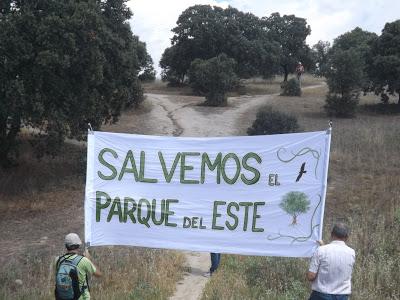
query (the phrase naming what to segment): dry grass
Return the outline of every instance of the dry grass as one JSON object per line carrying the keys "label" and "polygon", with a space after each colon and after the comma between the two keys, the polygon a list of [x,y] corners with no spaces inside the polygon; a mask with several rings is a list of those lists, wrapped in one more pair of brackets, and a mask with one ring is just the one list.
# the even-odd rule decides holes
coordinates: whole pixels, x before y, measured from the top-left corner
{"label": "dry grass", "polygon": [[[281,84],[283,80],[283,76],[277,76],[271,79],[253,78],[242,81],[243,85],[238,92],[239,94],[254,95],[277,94],[281,92]],[[319,77],[315,77],[309,74],[304,74],[301,81],[302,83],[302,87],[307,87],[324,83],[324,78]],[[288,79],[291,79],[290,75]]]}
{"label": "dry grass", "polygon": [[[83,237],[84,163],[85,149],[67,144],[61,155],[53,159],[48,157],[40,161],[35,160],[27,143],[24,144],[19,166],[13,169],[0,172],[0,226],[3,230],[0,236],[0,299],[54,299],[54,261],[56,256],[64,254],[63,239],[68,232],[77,232]],[[183,256],[179,252],[128,247],[100,247],[91,250],[94,261],[104,273],[104,278],[93,280],[92,289],[93,299],[165,299],[174,292],[176,282],[182,274]],[[17,279],[22,280],[22,284],[15,283]]]}
{"label": "dry grass", "polygon": [[164,82],[157,78],[154,82],[150,82],[142,83],[145,93],[159,94],[170,95],[193,95],[193,93],[190,87],[186,85],[178,87],[174,87],[168,86],[167,82]]}
{"label": "dry grass", "polygon": [[[242,80],[238,89],[229,93],[228,92],[228,96],[251,95],[257,95],[274,94],[280,92],[280,86],[283,80],[283,76],[276,76],[271,79],[254,78]],[[174,95],[185,95],[190,96],[194,95],[190,87],[186,85],[181,87],[169,87],[166,82],[162,82],[161,80],[155,80],[157,81],[147,83],[143,83],[144,91],[147,93],[159,94]],[[302,80],[302,86],[304,87],[317,84],[324,82],[324,79],[315,77],[309,74],[304,74]]]}
{"label": "dry grass", "polygon": [[[348,243],[356,250],[356,261],[353,277],[353,299],[400,299],[400,243],[399,239],[400,223],[400,162],[398,158],[400,150],[400,115],[381,115],[362,112],[354,119],[333,119],[333,131],[324,228],[324,237],[328,240],[330,227],[337,221],[345,221],[352,227],[352,234]],[[308,265],[308,259],[288,259],[224,255],[220,269],[206,286],[203,299],[306,299],[311,291],[304,275]],[[322,109],[327,87],[304,90],[302,97],[276,97],[269,103],[276,109],[292,113],[296,115],[302,128],[307,131],[320,130],[327,127],[328,121]],[[373,95],[361,98],[361,104],[371,103]],[[243,135],[246,128],[242,127]]]}
{"label": "dry grass", "polygon": [[[102,247],[91,251],[94,260],[104,274],[103,278],[93,280],[91,286],[91,295],[93,299],[165,299],[173,293],[176,282],[179,278],[182,264],[182,257],[171,251],[121,247]],[[2,268],[0,275],[0,299],[54,299],[54,267],[55,253],[49,253],[45,251],[29,251],[25,256],[18,259],[12,257]],[[22,286],[15,283],[15,278],[22,280]],[[58,253],[62,253],[61,247]]]}
{"label": "dry grass", "polygon": [[[400,162],[398,158],[400,147],[400,115],[377,115],[370,112],[363,112],[354,119],[334,119],[327,201],[326,206],[324,236],[328,238],[330,226],[337,220],[347,221],[353,229],[349,244],[356,249],[357,257],[353,279],[353,299],[400,299],[400,266],[398,233],[400,229]],[[38,161],[33,158],[28,146],[24,145],[20,166],[14,169],[0,172],[0,225],[3,230],[0,236],[0,299],[52,299],[54,279],[53,263],[54,257],[63,253],[62,237],[71,230],[83,234],[83,196],[84,186],[82,158],[85,154],[83,150],[71,145],[65,147],[62,155],[54,159],[48,158]],[[171,294],[182,272],[183,256],[177,252],[126,247],[104,247],[93,249],[93,259],[105,273],[105,278],[93,281],[93,299],[164,299]],[[207,285],[202,299],[306,299],[310,289],[303,275],[309,262],[303,259],[289,259],[224,255],[221,267]],[[312,131],[327,128],[328,119],[322,110],[326,86],[303,90],[303,97],[273,97],[268,103],[275,108],[295,114],[303,130]],[[278,93],[280,78],[268,82],[256,79],[247,83],[249,94]],[[245,114],[238,127],[244,135],[255,114]],[[321,83],[321,79],[306,77],[303,82],[303,87]],[[362,99],[361,103],[371,103],[376,97],[371,96]],[[15,284],[16,279],[22,279],[22,285]],[[158,90],[165,94],[165,87],[161,86]]]}

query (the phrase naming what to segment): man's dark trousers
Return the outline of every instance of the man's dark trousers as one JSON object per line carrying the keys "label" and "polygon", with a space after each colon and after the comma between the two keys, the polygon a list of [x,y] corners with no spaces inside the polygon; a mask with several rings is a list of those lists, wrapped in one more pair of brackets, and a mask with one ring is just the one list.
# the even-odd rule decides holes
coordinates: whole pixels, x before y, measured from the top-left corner
{"label": "man's dark trousers", "polygon": [[312,291],[311,295],[309,299],[310,300],[348,300],[350,296],[346,295],[341,295],[327,294],[315,291]]}
{"label": "man's dark trousers", "polygon": [[220,262],[221,254],[219,253],[211,253],[211,266],[210,271],[211,275],[214,271],[216,271],[218,267]]}

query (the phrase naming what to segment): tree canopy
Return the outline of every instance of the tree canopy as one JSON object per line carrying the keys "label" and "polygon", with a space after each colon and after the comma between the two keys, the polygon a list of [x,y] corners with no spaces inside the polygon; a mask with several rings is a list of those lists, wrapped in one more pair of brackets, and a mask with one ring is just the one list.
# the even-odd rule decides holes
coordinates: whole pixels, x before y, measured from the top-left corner
{"label": "tree canopy", "polygon": [[282,16],[278,13],[273,13],[271,16],[263,18],[263,23],[271,40],[276,41],[279,45],[281,50],[279,63],[282,68],[284,76],[284,81],[286,82],[289,74],[294,72],[297,64],[300,60],[305,67],[309,67],[313,64],[311,56],[311,51],[306,42],[306,38],[311,32],[311,27],[309,26],[304,18],[300,18],[293,15],[284,15]]}
{"label": "tree canopy", "polygon": [[315,62],[315,67],[314,74],[318,76],[323,76],[325,71],[326,71],[326,66],[328,57],[328,53],[330,48],[330,43],[327,41],[323,41],[319,40],[312,48],[312,53],[314,64]]}
{"label": "tree canopy", "polygon": [[329,87],[329,92],[327,96],[327,103],[325,106],[328,115],[334,115],[338,117],[353,117],[359,100],[359,95],[361,91],[368,92],[370,85],[370,81],[367,71],[367,61],[371,45],[378,36],[374,33],[369,32],[357,27],[351,31],[344,33],[335,39],[332,46],[328,52],[323,70],[325,76]]}
{"label": "tree canopy", "polygon": [[163,69],[162,78],[172,83],[184,83],[191,62],[196,59],[209,59],[224,53],[237,62],[235,71],[240,78],[246,78],[254,76],[269,77],[276,74],[283,73],[286,82],[288,74],[294,72],[296,65],[300,60],[307,68],[312,69],[314,64],[312,60],[311,49],[306,45],[305,41],[311,30],[305,19],[290,15],[282,16],[278,13],[274,13],[269,17],[260,18],[250,13],[245,13],[231,7],[224,9],[216,6],[202,5],[194,5],[182,12],[177,21],[177,26],[172,29],[174,35],[171,41],[171,46],[165,50],[160,61],[160,65]]}
{"label": "tree canopy", "polygon": [[90,122],[94,128],[99,128],[102,123],[116,120],[121,110],[128,105],[138,104],[142,98],[142,90],[138,81],[138,75],[143,65],[143,59],[139,54],[147,51],[139,47],[137,37],[133,36],[127,20],[133,15],[122,0],[97,1],[93,0],[83,1],[39,0],[25,1],[9,0],[1,3],[0,12],[0,162],[4,166],[17,151],[16,137],[23,126],[32,126],[37,134],[37,145],[47,145],[40,148],[51,154],[55,154],[65,137],[82,138],[87,130],[87,123]]}
{"label": "tree canopy", "polygon": [[179,16],[176,27],[172,29],[174,35],[171,41],[171,46],[164,51],[160,63],[163,70],[162,78],[173,83],[183,82],[193,60],[198,59],[209,59],[224,53],[237,62],[235,71],[239,77],[244,78],[250,77],[255,75],[270,76],[275,72],[279,55],[279,44],[270,39],[260,19],[251,13],[244,13],[232,7],[225,9],[219,7],[206,5],[195,5],[187,9]]}
{"label": "tree canopy", "polygon": [[331,91],[343,93],[358,90],[367,90],[369,86],[369,80],[367,72],[367,60],[371,45],[376,40],[377,35],[371,32],[365,31],[358,27],[339,36],[335,39],[331,49],[328,52],[328,56],[325,75],[326,75]]}
{"label": "tree canopy", "polygon": [[381,35],[372,43],[369,61],[368,72],[372,82],[372,89],[376,94],[381,93],[398,94],[398,103],[400,106],[400,20],[389,23],[385,25]]}
{"label": "tree canopy", "polygon": [[140,70],[141,70],[139,75],[138,78],[142,81],[153,81],[155,80],[156,72],[154,68],[153,60],[152,59],[146,48],[146,43],[143,42],[139,40],[139,37],[135,36],[134,37],[135,47],[139,63]]}

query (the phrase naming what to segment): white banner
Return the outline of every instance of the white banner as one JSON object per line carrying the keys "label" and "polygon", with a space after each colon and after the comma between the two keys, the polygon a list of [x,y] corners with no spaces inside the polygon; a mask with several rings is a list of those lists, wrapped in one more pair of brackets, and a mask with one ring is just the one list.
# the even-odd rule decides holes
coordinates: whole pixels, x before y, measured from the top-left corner
{"label": "white banner", "polygon": [[90,246],[107,245],[124,245],[252,255],[307,257],[311,256],[316,247],[316,240],[321,238],[331,135],[329,131],[264,136],[207,138],[164,137],[96,132],[88,136],[87,173],[85,206],[85,239]]}

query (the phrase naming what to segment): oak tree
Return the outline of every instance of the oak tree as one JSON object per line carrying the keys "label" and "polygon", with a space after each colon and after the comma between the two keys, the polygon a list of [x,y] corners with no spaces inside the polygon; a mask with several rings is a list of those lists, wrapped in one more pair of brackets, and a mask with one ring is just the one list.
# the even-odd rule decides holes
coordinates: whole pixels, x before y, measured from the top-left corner
{"label": "oak tree", "polygon": [[136,43],[127,20],[133,15],[125,4],[125,0],[87,1],[38,0],[24,1],[10,0],[1,2],[0,11],[0,164],[4,166],[9,165],[16,156],[18,148],[18,134],[22,128],[32,128],[35,135],[34,143],[41,154],[57,154],[65,137],[83,139],[87,130],[87,123],[91,123],[96,130],[105,122],[116,121],[122,109],[128,105],[137,105],[142,99],[142,91],[138,78],[141,66]]}

